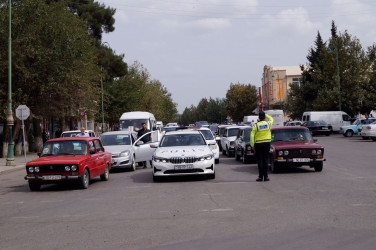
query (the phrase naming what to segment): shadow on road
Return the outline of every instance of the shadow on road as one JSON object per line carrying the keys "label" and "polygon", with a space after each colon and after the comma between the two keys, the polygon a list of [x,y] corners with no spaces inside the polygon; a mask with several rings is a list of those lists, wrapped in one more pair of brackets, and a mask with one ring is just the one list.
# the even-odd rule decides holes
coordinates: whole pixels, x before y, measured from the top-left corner
{"label": "shadow on road", "polygon": [[[170,182],[168,183],[175,182],[192,182],[203,181],[208,180],[207,176],[203,175],[193,175],[191,176],[169,176],[163,177],[163,179],[162,180],[157,182],[157,183]],[[131,177],[132,181],[136,183],[153,183],[153,179],[152,172],[150,171],[145,171],[141,172],[137,172],[133,175]]]}

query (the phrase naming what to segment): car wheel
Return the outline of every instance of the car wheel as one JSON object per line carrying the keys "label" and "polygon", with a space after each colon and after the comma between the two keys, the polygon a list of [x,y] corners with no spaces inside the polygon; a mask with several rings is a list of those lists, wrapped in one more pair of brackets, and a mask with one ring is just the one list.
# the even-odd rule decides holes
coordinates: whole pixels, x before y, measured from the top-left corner
{"label": "car wheel", "polygon": [[279,170],[279,165],[278,163],[274,161],[274,158],[270,158],[271,163],[270,164],[270,168],[272,173],[277,173]]}
{"label": "car wheel", "polygon": [[372,141],[376,141],[376,137],[371,137]]}
{"label": "car wheel", "polygon": [[133,155],[132,160],[131,171],[135,171],[136,169],[136,165],[135,158]]}
{"label": "car wheel", "polygon": [[104,173],[101,175],[100,176],[101,181],[108,181],[109,177],[109,166],[107,165]]}
{"label": "car wheel", "polygon": [[215,171],[213,174],[209,174],[208,177],[208,179],[215,179]]}
{"label": "car wheel", "polygon": [[215,159],[215,164],[219,164],[219,159]]}
{"label": "car wheel", "polygon": [[244,152],[242,158],[242,163],[245,164],[247,164],[249,161]]}
{"label": "car wheel", "polygon": [[323,162],[318,162],[314,164],[314,168],[315,172],[321,172],[323,168]]}
{"label": "car wheel", "polygon": [[235,154],[235,159],[236,161],[240,161],[240,157],[237,153],[236,151]]}
{"label": "car wheel", "polygon": [[345,134],[347,138],[348,137],[352,137],[353,135],[353,131],[351,130],[347,130]]}
{"label": "car wheel", "polygon": [[226,152],[223,148],[222,150],[222,154],[225,155],[226,155]]}
{"label": "car wheel", "polygon": [[29,180],[29,187],[31,191],[39,191],[41,186],[40,184],[35,182],[30,182]]}
{"label": "car wheel", "polygon": [[80,178],[80,182],[79,183],[81,188],[83,189],[87,189],[89,185],[90,175],[88,170],[86,169],[85,168],[84,172]]}

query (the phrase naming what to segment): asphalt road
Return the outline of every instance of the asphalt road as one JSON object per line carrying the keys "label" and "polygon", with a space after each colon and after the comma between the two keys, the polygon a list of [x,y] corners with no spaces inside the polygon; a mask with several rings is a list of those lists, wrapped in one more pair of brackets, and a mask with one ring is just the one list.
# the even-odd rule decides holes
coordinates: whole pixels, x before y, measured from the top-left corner
{"label": "asphalt road", "polygon": [[98,179],[93,181],[86,191],[63,185],[54,185],[42,186],[41,192],[30,192],[24,177],[25,171],[11,172],[0,176],[0,249],[7,249],[376,249],[376,166],[375,162],[376,142],[364,141],[359,137],[345,138],[340,135],[316,137],[325,147],[327,160],[324,164],[323,172],[317,173],[308,167],[287,170],[277,174],[270,174],[271,181],[259,183],[255,181],[257,177],[257,166],[253,164],[244,165],[233,158],[222,157],[216,168],[216,180],[209,180],[198,178],[177,178],[158,183],[152,183],[151,169],[138,169],[134,172],[112,172],[108,182],[103,182]]}

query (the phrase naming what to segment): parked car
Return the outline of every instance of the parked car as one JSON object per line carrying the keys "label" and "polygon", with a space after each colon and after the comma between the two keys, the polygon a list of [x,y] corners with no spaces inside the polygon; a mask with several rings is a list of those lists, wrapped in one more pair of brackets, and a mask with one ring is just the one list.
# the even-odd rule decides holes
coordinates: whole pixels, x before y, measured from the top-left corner
{"label": "parked car", "polygon": [[105,151],[99,138],[87,137],[80,137],[74,138],[71,137],[67,138],[59,138],[50,140],[45,143],[39,158],[31,161],[26,164],[26,173],[25,180],[28,180],[30,191],[36,191],[40,190],[41,185],[53,183],[57,183],[73,181],[78,181],[80,187],[84,189],[88,188],[90,179],[100,176],[101,180],[106,181],[109,179],[109,172],[111,168],[111,153]]}
{"label": "parked car", "polygon": [[370,138],[374,141],[376,141],[376,121],[370,124],[364,125],[361,128],[361,130],[360,135],[364,138],[362,139],[366,139]]}
{"label": "parked car", "polygon": [[226,126],[223,134],[221,138],[222,155],[228,155],[226,156],[230,157],[234,156],[235,150],[235,140],[237,136],[239,128],[241,128],[238,126],[228,126],[227,128]]}
{"label": "parked car", "polygon": [[303,122],[299,121],[288,121],[290,122],[286,122],[285,126],[302,126]]}
{"label": "parked car", "polygon": [[209,145],[209,146],[214,154],[215,158],[215,163],[218,164],[219,162],[219,148],[217,143],[213,134],[209,128],[201,127],[202,128],[198,129],[203,135]]}
{"label": "parked car", "polygon": [[325,161],[324,154],[324,147],[316,142],[318,141],[313,139],[308,128],[302,127],[281,127],[279,128],[273,128],[271,131],[272,138],[271,145],[270,168],[273,173],[278,172],[281,168],[288,167],[300,167],[304,165],[307,165],[312,168],[317,172],[323,171],[323,161]]}
{"label": "parked car", "polygon": [[199,131],[191,130],[180,130],[168,132],[164,135],[160,143],[152,143],[150,146],[157,149],[156,150],[153,156],[153,180],[158,182],[162,178],[168,176],[197,175],[206,175],[211,179],[215,179],[215,165],[214,154],[205,140],[204,136]]}
{"label": "parked car", "polygon": [[328,136],[333,133],[332,126],[327,123],[324,121],[308,121],[303,123],[303,126],[307,127],[311,132],[312,136],[317,135],[324,135]]}
{"label": "parked car", "polygon": [[[79,130],[73,130],[71,131],[66,131],[62,132],[61,137],[61,138],[68,137],[74,137],[78,134],[82,132]],[[92,130],[85,130],[85,133],[88,133],[90,137],[96,137],[96,135],[94,131]]]}
{"label": "parked car", "polygon": [[[353,125],[345,126],[341,126],[340,129],[340,134],[343,134],[343,136],[347,137],[351,137],[355,134],[357,134],[360,132],[359,129],[360,128],[365,124],[365,118],[361,119],[357,119],[351,124]],[[376,121],[376,119],[374,118],[367,118],[372,122]]]}
{"label": "parked car", "polygon": [[225,131],[225,128],[230,125],[225,125],[221,124],[223,125],[218,125],[218,126],[215,133],[216,139],[216,141],[219,147],[219,150],[221,153],[222,149],[221,142],[221,138],[223,135]]}
{"label": "parked car", "polygon": [[[136,157],[135,152],[133,148],[133,144],[137,138],[137,133],[130,131],[111,131],[113,132],[108,132],[101,134],[100,138],[104,147],[106,151],[110,152],[112,155],[112,163],[111,165],[112,169],[127,168],[133,171],[137,170],[136,169]],[[149,159],[153,158],[152,157],[152,151]]]}
{"label": "parked car", "polygon": [[235,159],[238,160],[242,159],[242,162],[245,164],[251,161],[251,160],[255,161],[255,154],[250,145],[250,134],[252,130],[252,127],[248,126],[244,126],[239,128],[236,140],[235,141]]}

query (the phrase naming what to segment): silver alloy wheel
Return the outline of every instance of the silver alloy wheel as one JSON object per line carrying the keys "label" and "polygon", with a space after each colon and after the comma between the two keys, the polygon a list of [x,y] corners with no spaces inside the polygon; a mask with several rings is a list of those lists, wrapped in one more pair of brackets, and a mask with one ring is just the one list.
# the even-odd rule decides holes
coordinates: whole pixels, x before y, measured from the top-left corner
{"label": "silver alloy wheel", "polygon": [[131,170],[134,171],[136,170],[136,164],[134,156],[132,158],[132,166]]}

